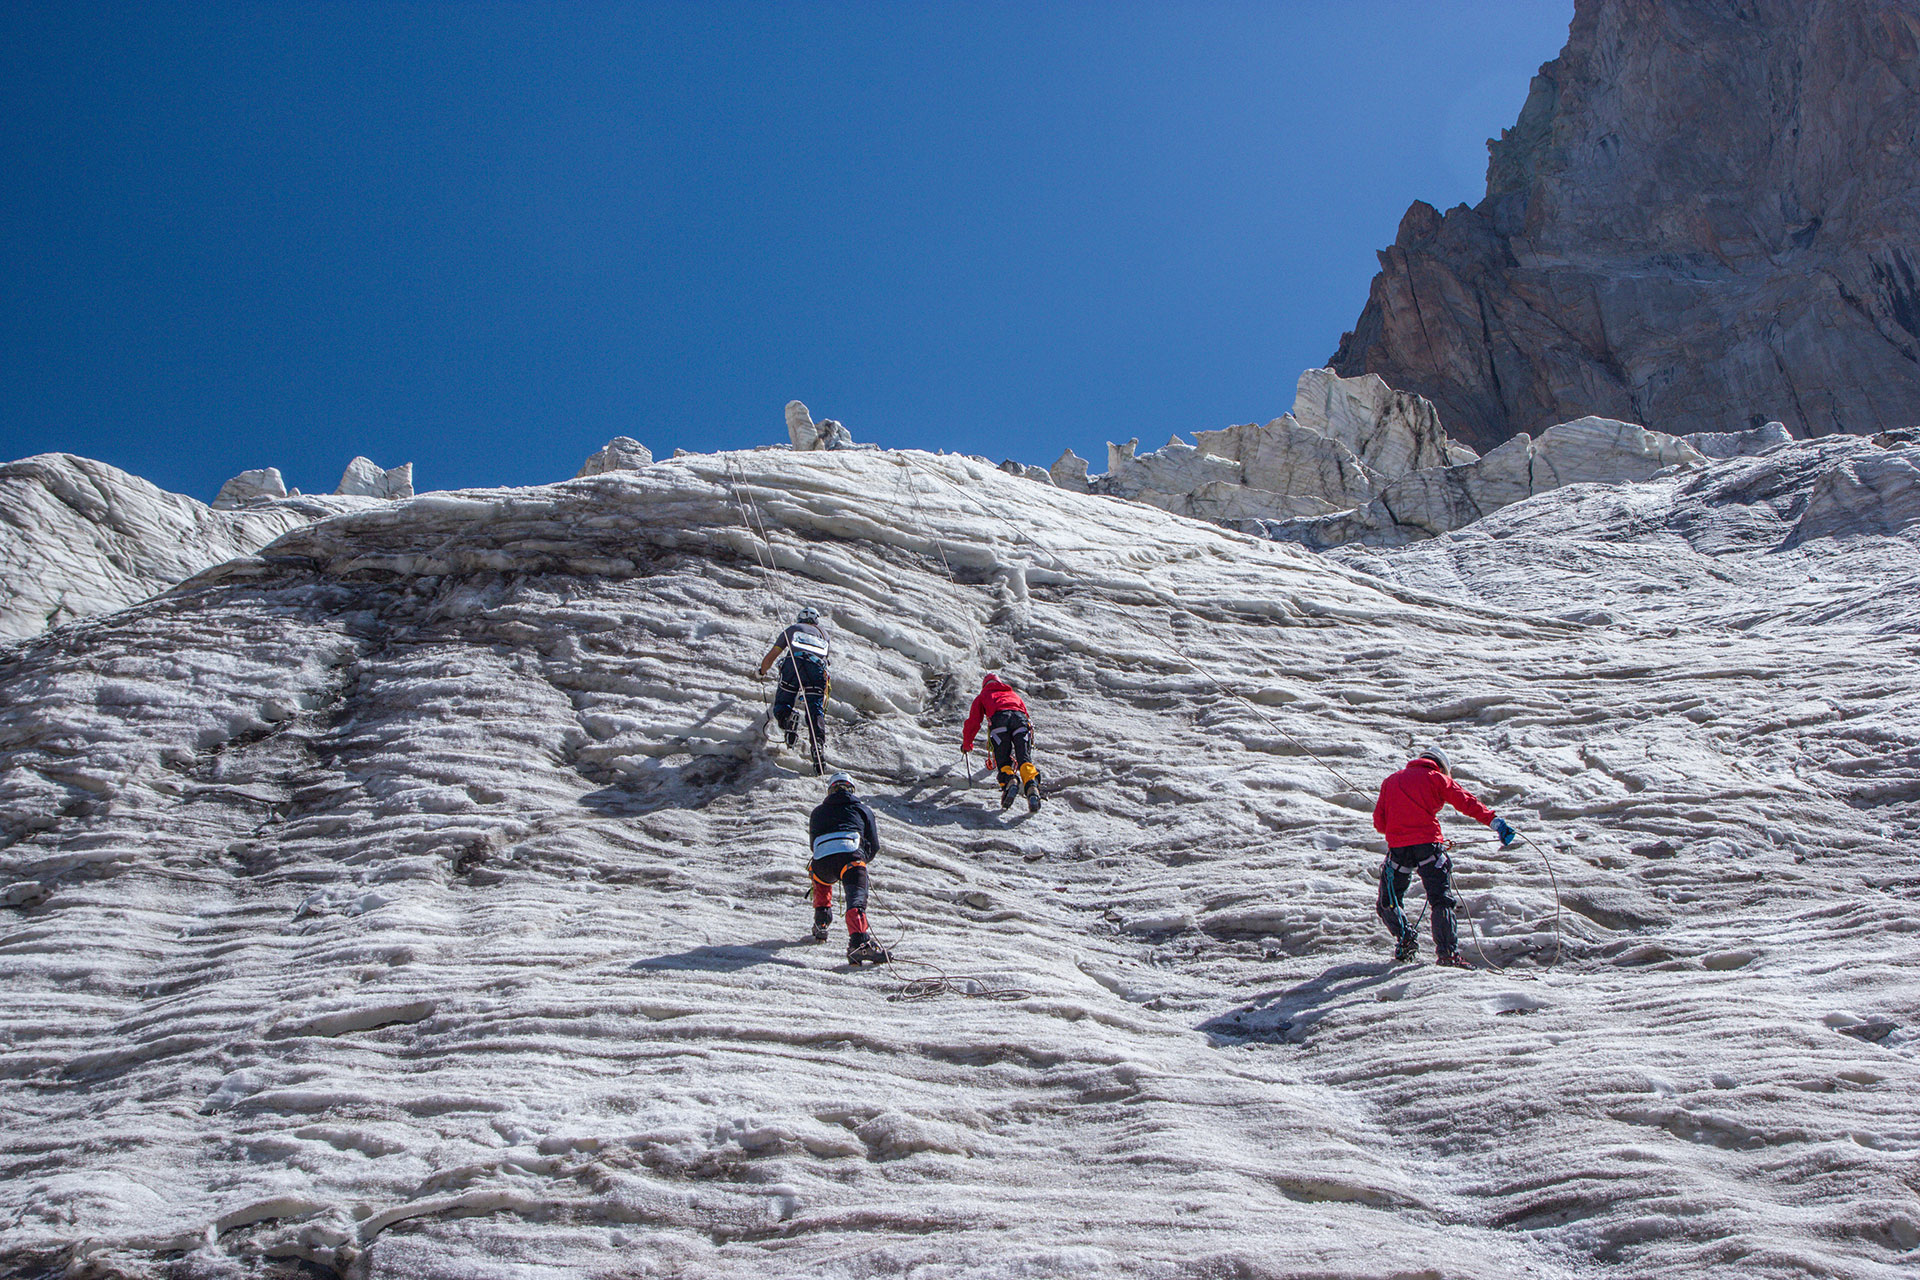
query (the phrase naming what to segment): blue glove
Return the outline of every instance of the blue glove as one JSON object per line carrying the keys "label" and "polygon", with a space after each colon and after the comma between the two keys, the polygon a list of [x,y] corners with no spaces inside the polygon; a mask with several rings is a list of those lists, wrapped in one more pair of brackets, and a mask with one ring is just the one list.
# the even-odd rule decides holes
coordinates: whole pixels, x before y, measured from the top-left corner
{"label": "blue glove", "polygon": [[1494,817],[1490,824],[1491,828],[1499,837],[1503,848],[1510,847],[1518,837],[1516,830],[1502,818]]}

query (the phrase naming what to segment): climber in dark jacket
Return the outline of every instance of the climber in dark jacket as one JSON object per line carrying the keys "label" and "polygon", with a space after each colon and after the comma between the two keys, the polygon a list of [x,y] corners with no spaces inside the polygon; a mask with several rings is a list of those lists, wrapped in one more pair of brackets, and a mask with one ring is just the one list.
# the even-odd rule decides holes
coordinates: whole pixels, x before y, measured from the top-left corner
{"label": "climber in dark jacket", "polygon": [[1417,952],[1417,939],[1403,911],[1404,895],[1416,870],[1420,875],[1430,907],[1437,963],[1451,967],[1470,967],[1459,954],[1450,858],[1437,817],[1443,805],[1450,805],[1463,814],[1493,828],[1506,848],[1518,837],[1514,829],[1452,779],[1450,759],[1439,749],[1429,749],[1382,782],[1372,822],[1385,839],[1389,850],[1380,872],[1376,912],[1397,938],[1395,961],[1412,960]]}
{"label": "climber in dark jacket", "polygon": [[1030,811],[1037,811],[1043,799],[1038,780],[1038,769],[1031,761],[1032,728],[1027,706],[1019,694],[997,676],[990,673],[984,677],[981,690],[973,701],[963,729],[961,748],[963,754],[971,754],[981,721],[986,718],[1002,792],[1002,809],[1010,807],[1015,797],[1025,791]]}
{"label": "climber in dark jacket", "polygon": [[801,731],[796,724],[795,703],[804,695],[809,748],[817,769],[822,767],[825,733],[824,704],[831,687],[828,665],[829,641],[819,624],[819,612],[811,606],[801,608],[794,624],[784,629],[764,656],[759,669],[760,678],[779,660],[779,684],[772,707],[773,718],[785,732],[786,746],[794,747]]}
{"label": "climber in dark jacket", "polygon": [[813,937],[823,942],[830,934],[833,884],[840,883],[844,889],[849,961],[855,963],[887,963],[889,954],[871,940],[866,912],[869,889],[868,862],[880,852],[876,821],[870,809],[855,795],[853,779],[842,771],[829,778],[826,798],[812,812],[809,823],[811,853],[809,866],[814,910]]}

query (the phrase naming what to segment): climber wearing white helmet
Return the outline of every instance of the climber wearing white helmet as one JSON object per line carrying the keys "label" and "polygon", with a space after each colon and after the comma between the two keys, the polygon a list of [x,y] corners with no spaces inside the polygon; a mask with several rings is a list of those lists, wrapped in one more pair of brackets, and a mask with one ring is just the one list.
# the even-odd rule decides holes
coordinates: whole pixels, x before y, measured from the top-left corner
{"label": "climber wearing white helmet", "polygon": [[758,675],[763,679],[772,665],[779,659],[779,685],[772,707],[773,717],[784,731],[786,745],[793,748],[801,732],[795,717],[795,702],[804,695],[809,752],[817,772],[824,767],[825,720],[824,706],[831,684],[828,667],[829,641],[820,624],[820,613],[810,605],[799,610],[795,623],[784,629],[762,659]]}
{"label": "climber wearing white helmet", "polygon": [[855,964],[888,962],[889,954],[871,940],[866,910],[869,888],[868,861],[880,852],[876,821],[870,809],[855,795],[853,779],[845,772],[836,772],[828,781],[826,799],[811,812],[809,829],[811,851],[809,867],[814,910],[813,937],[822,942],[830,935],[832,888],[836,882],[844,886],[849,961]]}

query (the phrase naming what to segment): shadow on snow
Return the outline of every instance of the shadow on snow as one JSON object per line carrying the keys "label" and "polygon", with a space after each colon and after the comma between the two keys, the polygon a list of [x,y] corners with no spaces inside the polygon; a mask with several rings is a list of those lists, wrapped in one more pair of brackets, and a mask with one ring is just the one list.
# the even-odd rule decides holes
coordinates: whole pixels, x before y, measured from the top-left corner
{"label": "shadow on snow", "polygon": [[636,971],[696,971],[731,973],[765,963],[804,967],[799,961],[780,957],[776,953],[792,947],[810,947],[819,945],[809,940],[783,938],[743,944],[711,944],[636,961],[630,968]]}
{"label": "shadow on snow", "polygon": [[1239,1008],[1200,1023],[1198,1029],[1207,1034],[1217,1047],[1257,1040],[1300,1041],[1318,1020],[1339,1009],[1376,1001],[1375,989],[1408,976],[1386,961],[1338,963],[1318,975],[1282,991],[1262,994]]}

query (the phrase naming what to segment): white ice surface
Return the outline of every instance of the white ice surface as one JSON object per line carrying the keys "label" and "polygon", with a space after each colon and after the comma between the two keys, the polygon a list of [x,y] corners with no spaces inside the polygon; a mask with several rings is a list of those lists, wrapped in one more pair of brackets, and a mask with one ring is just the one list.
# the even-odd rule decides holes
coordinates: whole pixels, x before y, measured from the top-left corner
{"label": "white ice surface", "polygon": [[[340,1274],[371,1277],[1910,1276],[1917,1256],[1920,749],[1911,541],[1830,537],[1781,551],[1759,508],[1711,510],[1727,546],[1704,550],[1667,524],[1686,504],[1670,487],[1560,491],[1501,512],[1481,543],[1466,533],[1364,561],[1403,586],[1295,548],[926,454],[770,451],[688,457],[542,488],[429,495],[310,525],[157,599],[0,650],[0,1269],[145,1276]],[[835,944],[805,945],[804,817],[820,786],[766,750],[752,666],[800,599],[826,610],[836,642],[832,759],[858,776],[884,827],[872,916],[906,965],[846,972]],[[1461,897],[1500,973],[1389,967],[1372,907],[1371,789],[1421,741],[1447,747],[1465,780],[1545,849],[1564,903],[1555,967],[1554,897],[1540,855],[1454,820]],[[1034,703],[1049,804],[1006,816],[957,766],[958,724],[983,668],[1004,672]],[[1019,997],[902,999],[902,982],[935,974]],[[734,473],[771,533],[771,576],[727,482]]]}
{"label": "white ice surface", "polygon": [[107,464],[67,454],[43,454],[0,465],[0,641],[31,636],[46,628],[143,601],[209,566],[254,551],[281,534],[311,520],[365,503],[363,499],[302,497],[260,502],[242,509],[216,510],[194,499],[169,492]]}

